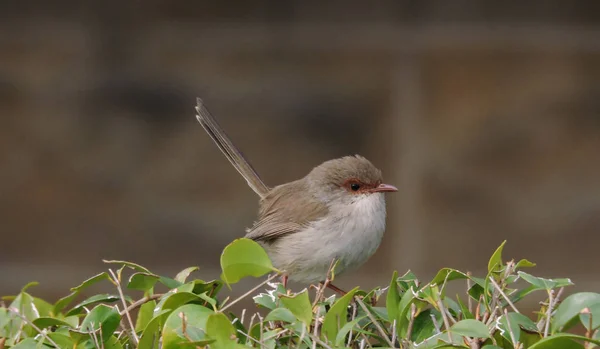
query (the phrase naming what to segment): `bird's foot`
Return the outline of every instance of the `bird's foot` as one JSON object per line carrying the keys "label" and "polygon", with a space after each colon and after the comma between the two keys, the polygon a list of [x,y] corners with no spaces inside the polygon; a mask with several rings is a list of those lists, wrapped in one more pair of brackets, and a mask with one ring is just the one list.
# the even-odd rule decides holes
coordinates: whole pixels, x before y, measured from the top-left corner
{"label": "bird's foot", "polygon": [[346,295],[347,293],[347,292],[341,289],[329,282],[326,282],[326,287],[330,288],[330,289],[339,294],[342,296]]}

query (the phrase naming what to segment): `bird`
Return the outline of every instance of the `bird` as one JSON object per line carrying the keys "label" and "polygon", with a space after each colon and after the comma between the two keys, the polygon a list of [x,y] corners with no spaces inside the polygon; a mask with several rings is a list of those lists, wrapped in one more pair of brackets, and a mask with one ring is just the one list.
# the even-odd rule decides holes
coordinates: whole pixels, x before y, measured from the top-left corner
{"label": "bird", "polygon": [[385,193],[399,191],[395,186],[383,183],[382,172],[363,156],[352,155],[326,161],[315,167],[303,178],[271,188],[265,184],[256,171],[228,136],[205,106],[202,98],[197,98],[196,118],[228,160],[247,182],[250,187],[260,198],[257,219],[246,231],[245,237],[255,241],[263,247],[275,268],[283,272],[284,287],[288,280],[305,284],[324,283],[330,288],[344,295],[343,290],[327,281],[328,273],[335,262],[335,275],[356,269],[367,261],[377,250],[382,240],[386,225],[386,214]]}

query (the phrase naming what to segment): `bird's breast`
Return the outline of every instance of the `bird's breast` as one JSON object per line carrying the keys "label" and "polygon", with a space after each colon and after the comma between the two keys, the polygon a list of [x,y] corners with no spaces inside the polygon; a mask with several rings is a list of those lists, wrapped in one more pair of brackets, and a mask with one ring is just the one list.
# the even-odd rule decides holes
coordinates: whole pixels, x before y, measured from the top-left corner
{"label": "bird's breast", "polygon": [[338,260],[336,274],[359,267],[371,256],[375,253],[380,244],[385,228],[386,208],[383,194],[377,193],[360,198],[349,205],[331,206],[327,216],[309,225],[305,230],[292,234],[281,239],[268,249],[276,267],[289,271],[291,279],[306,282],[324,281],[328,268],[333,260]]}

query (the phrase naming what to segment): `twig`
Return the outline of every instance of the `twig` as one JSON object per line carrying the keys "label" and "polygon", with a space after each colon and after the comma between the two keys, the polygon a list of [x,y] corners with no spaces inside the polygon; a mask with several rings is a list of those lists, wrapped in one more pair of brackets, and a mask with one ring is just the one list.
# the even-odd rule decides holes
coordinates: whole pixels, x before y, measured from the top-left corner
{"label": "twig", "polygon": [[511,307],[516,313],[520,313],[513,303],[509,298],[503,291],[493,278],[493,277],[490,276],[490,280],[496,289],[503,297]]}
{"label": "twig", "polygon": [[269,348],[263,344],[250,336],[242,331],[238,329],[237,332],[243,335],[248,339],[249,339],[264,348]]}
{"label": "twig", "polygon": [[221,312],[221,313],[230,307],[246,297],[252,294],[261,287],[263,286],[278,276],[278,274],[274,274],[270,276],[267,279],[256,286],[233,301],[229,303],[218,311]]}
{"label": "twig", "polygon": [[411,305],[410,314],[409,324],[408,324],[406,337],[410,340],[410,339],[412,336],[412,332],[414,324],[414,322],[416,314],[416,306],[413,302]]}
{"label": "twig", "polygon": [[[101,331],[102,327],[100,326],[99,325],[98,331],[90,331],[89,333],[93,340],[96,348],[100,349],[102,347],[99,342],[97,336],[97,332]],[[91,325],[92,329],[94,327],[94,323],[92,321]]]}
{"label": "twig", "polygon": [[[396,341],[396,331],[397,321],[395,318],[392,323],[392,327],[391,328],[392,332],[392,336],[391,340],[395,345]],[[347,345],[348,347],[350,346],[348,345]]]}
{"label": "twig", "polygon": [[333,268],[335,267],[336,261],[337,260],[333,259],[330,264],[327,271],[325,280],[317,290],[314,302],[313,303],[313,308],[317,305],[321,298],[323,297],[325,290],[331,282],[332,280],[331,276],[333,275]]}
{"label": "twig", "polygon": [[514,347],[517,348],[518,346],[517,342],[511,328],[510,320],[508,316],[508,312],[505,308],[504,310],[504,314],[506,318],[507,322],[507,326],[509,333],[510,337]]}
{"label": "twig", "polygon": [[440,298],[437,301],[437,304],[440,309],[440,310],[445,327],[448,332],[448,337],[451,343],[453,341],[452,336],[450,329],[450,326],[445,309],[445,308]]}
{"label": "twig", "polygon": [[125,314],[131,329],[131,336],[134,341],[135,345],[139,344],[139,340],[137,336],[135,331],[135,327],[133,324],[128,308],[125,298],[125,297],[120,284],[120,280],[113,271],[112,269],[108,269],[111,275],[119,293],[121,301],[123,305]]}
{"label": "twig", "polygon": [[[298,343],[296,347],[298,349],[302,343],[306,335],[308,330],[308,326],[304,325],[303,327],[302,325],[302,331],[300,336],[298,340]],[[291,343],[291,338],[290,341]]]}
{"label": "twig", "polygon": [[355,296],[355,300],[361,307],[365,312],[371,321],[375,326],[380,334],[386,341],[391,348],[395,347],[393,343],[392,343],[383,329],[369,310],[359,297]]}
{"label": "twig", "polygon": [[[357,306],[356,302],[352,302],[352,312],[351,321],[354,321],[356,317],[357,313]],[[351,347],[352,337],[353,328],[351,328],[349,332],[348,338],[347,347]]]}
{"label": "twig", "polygon": [[441,328],[435,317],[436,316],[432,313],[430,313],[430,316],[434,325],[435,331],[436,329],[436,334],[442,333],[441,332]]}
{"label": "twig", "polygon": [[242,326],[244,321],[246,310],[246,308],[244,308],[241,313],[241,316],[239,320],[241,325],[242,323]]}
{"label": "twig", "polygon": [[552,290],[548,290],[549,299],[546,317],[546,322],[544,330],[544,337],[548,336],[550,321],[552,310],[554,298],[554,290],[550,289]]}
{"label": "twig", "polygon": [[265,341],[267,341],[280,335],[289,331],[289,329],[285,329],[279,332],[274,333],[274,334],[263,339]]}
{"label": "twig", "polygon": [[[313,330],[313,335],[314,337],[318,337],[319,320],[320,312],[321,308],[319,306],[315,315],[315,324]],[[315,349],[316,349],[316,346],[317,342],[313,340],[313,344],[312,348]],[[309,335],[310,337],[310,332]],[[312,336],[311,337],[312,339]]]}
{"label": "twig", "polygon": [[130,312],[134,310],[138,307],[150,301],[155,300],[163,296],[165,294],[155,294],[153,295],[147,296],[133,303],[124,310],[120,312],[121,316],[125,314],[125,312]]}
{"label": "twig", "polygon": [[46,340],[57,348],[59,348],[59,346],[38,327],[27,319],[25,316],[20,313],[18,309],[14,308],[8,308],[8,310],[16,315],[20,318],[21,318],[23,322],[29,325],[33,328]]}
{"label": "twig", "polygon": [[480,308],[483,296],[484,295],[480,295],[476,308],[475,318],[478,322],[480,319],[480,313],[481,309]]}
{"label": "twig", "polygon": [[468,292],[471,288],[472,286],[470,276],[471,278],[471,273],[469,272],[467,272],[467,294],[468,309],[471,314],[472,314],[472,300]]}
{"label": "twig", "polygon": [[316,336],[310,333],[308,333],[309,337],[313,340],[313,343],[317,343],[324,347],[328,349],[332,349],[331,347],[324,342],[322,341]]}

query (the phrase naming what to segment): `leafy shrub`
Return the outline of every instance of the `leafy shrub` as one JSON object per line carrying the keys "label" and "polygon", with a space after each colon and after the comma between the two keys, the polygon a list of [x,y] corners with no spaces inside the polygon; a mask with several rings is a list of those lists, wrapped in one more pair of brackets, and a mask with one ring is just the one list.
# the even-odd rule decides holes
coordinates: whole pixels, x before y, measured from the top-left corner
{"label": "leafy shrub", "polygon": [[[188,280],[195,267],[184,269],[173,278],[157,275],[137,264],[121,261],[104,261],[116,267],[93,277],[71,289],[71,293],[52,304],[28,294],[28,284],[17,296],[4,297],[0,313],[0,348],[40,348],[49,347],[72,348],[196,348],[209,347],[213,349],[246,348],[347,348],[386,347],[402,348],[569,349],[590,348],[600,344],[600,294],[587,292],[573,294],[561,301],[563,288],[572,285],[570,279],[546,279],[533,276],[520,270],[535,265],[527,260],[502,262],[502,243],[488,262],[488,273],[482,278],[448,268],[442,269],[429,283],[421,283],[411,271],[399,277],[395,272],[389,286],[366,291],[355,288],[343,296],[324,297],[324,286],[295,293],[285,289],[281,283],[273,282],[278,273],[260,246],[251,240],[240,239],[227,246],[221,257],[222,280],[205,281],[198,279]],[[248,276],[258,277],[269,273],[274,273],[263,282],[237,299],[219,298],[220,290]],[[544,295],[545,300],[533,318],[520,312],[516,305],[534,292]],[[85,289],[99,282],[110,282],[115,288],[115,294],[98,294],[71,305]],[[229,313],[231,306],[250,296],[258,308],[238,314]],[[446,294],[448,284],[454,281],[466,283],[467,294],[452,297]],[[144,297],[135,300],[124,292],[143,291]],[[586,335],[575,335],[573,330],[578,325]],[[158,288],[167,288],[165,293],[156,293]],[[385,306],[376,305],[385,301]]]}

